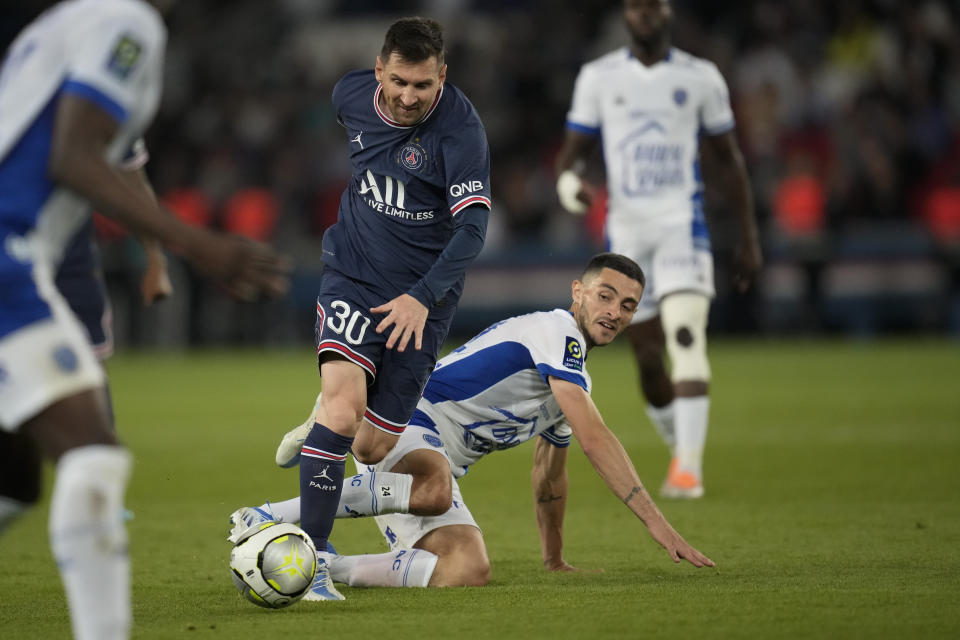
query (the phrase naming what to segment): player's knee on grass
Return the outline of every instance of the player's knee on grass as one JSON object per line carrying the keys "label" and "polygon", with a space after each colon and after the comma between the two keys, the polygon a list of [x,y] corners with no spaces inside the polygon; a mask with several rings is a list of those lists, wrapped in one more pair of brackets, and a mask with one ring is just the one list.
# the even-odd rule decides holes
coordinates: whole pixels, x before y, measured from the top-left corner
{"label": "player's knee on grass", "polygon": [[660,304],[661,317],[666,340],[667,349],[672,363],[672,379],[675,383],[687,381],[710,381],[711,373],[706,348],[706,331],[709,308],[709,299],[702,294],[681,292],[665,297]]}
{"label": "player's knee on grass", "polygon": [[457,551],[439,556],[438,562],[430,581],[429,586],[434,587],[469,586],[485,586],[489,583],[491,572],[490,564],[485,552],[480,556]]}
{"label": "player's knee on grass", "polygon": [[415,546],[431,552],[438,556],[438,561],[428,586],[435,587],[462,586],[484,586],[490,582],[491,567],[481,532],[478,528],[468,525],[451,525],[435,529],[419,540]]}

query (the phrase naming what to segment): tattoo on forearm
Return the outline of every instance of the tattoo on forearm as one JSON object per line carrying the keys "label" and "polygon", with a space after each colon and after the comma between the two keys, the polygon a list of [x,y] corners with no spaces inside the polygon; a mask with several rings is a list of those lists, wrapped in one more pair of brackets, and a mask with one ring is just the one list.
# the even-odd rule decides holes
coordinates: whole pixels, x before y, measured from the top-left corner
{"label": "tattoo on forearm", "polygon": [[537,504],[544,504],[560,500],[564,497],[563,496],[557,495],[541,495],[537,497]]}
{"label": "tattoo on forearm", "polygon": [[641,494],[642,488],[638,486],[634,486],[628,495],[624,497],[622,501],[627,505],[636,495]]}

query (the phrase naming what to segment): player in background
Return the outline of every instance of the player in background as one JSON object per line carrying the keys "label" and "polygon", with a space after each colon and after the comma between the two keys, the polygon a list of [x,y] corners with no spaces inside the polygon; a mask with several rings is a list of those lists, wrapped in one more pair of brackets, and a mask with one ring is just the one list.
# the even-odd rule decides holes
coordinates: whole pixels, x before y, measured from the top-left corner
{"label": "player in background", "polygon": [[129,637],[131,623],[130,570],[122,503],[131,464],[130,455],[116,440],[104,400],[104,375],[82,327],[53,283],[66,244],[89,216],[90,207],[176,250],[208,276],[220,281],[236,296],[248,299],[286,289],[285,262],[268,247],[184,225],[168,212],[161,210],[146,190],[131,188],[119,167],[123,157],[152,121],[159,101],[166,31],[157,9],[142,0],[66,0],[43,13],[17,36],[0,67],[0,272],[0,480],[0,530],[40,497],[41,457],[57,465],[49,518],[51,547],[65,586],[74,637],[85,640],[111,640]]}
{"label": "player in background", "polygon": [[[326,231],[322,244],[324,265],[317,302],[316,345],[323,392],[302,447],[304,459],[300,467],[301,525],[321,551],[326,548],[341,493],[347,452],[366,463],[377,463],[391,449],[407,425],[446,336],[463,287],[465,269],[482,248],[490,206],[489,151],[484,129],[471,103],[457,88],[447,83],[443,34],[440,24],[425,18],[404,18],[390,25],[374,69],[348,72],[334,87],[332,99],[339,123],[345,128],[353,176],[341,199],[337,222]],[[321,558],[315,584],[306,600],[343,599],[327,587],[327,569]]]}
{"label": "player in background", "polygon": [[[714,64],[671,46],[672,9],[668,0],[623,0],[623,16],[631,38],[630,44],[582,66],[576,81],[563,144],[556,161],[558,197],[563,207],[576,214],[586,211],[594,191],[579,175],[601,136],[609,200],[605,231],[609,249],[636,259],[648,276],[648,294],[626,332],[634,351],[648,414],[673,455],[661,495],[674,498],[699,498],[704,494],[702,461],[708,426],[710,369],[705,342],[710,300],[714,296],[713,261],[703,203],[698,154],[701,143],[718,169],[704,178],[716,182],[726,208],[737,214],[741,235],[734,259],[735,284],[741,292],[749,286],[762,263],[749,180],[736,139],[726,84]],[[665,358],[668,354],[672,367],[668,376]]]}
{"label": "player in background", "polygon": [[[588,350],[608,344],[628,325],[641,299],[645,278],[639,266],[627,257],[606,253],[591,258],[580,279],[573,282],[571,308],[528,314],[498,322],[440,360],[411,421],[393,450],[377,466],[356,465],[361,472],[346,483],[337,517],[375,516],[392,552],[382,554],[329,557],[332,579],[354,586],[480,586],[489,582],[490,566],[482,534],[462,497],[456,480],[485,455],[537,438],[532,479],[544,567],[552,571],[577,571],[562,558],[562,531],[567,491],[566,455],[571,436],[575,436],[592,465],[619,499],[644,523],[653,539],[665,548],[675,563],[683,558],[695,566],[713,566],[713,562],[691,546],[669,525],[643,486],[622,445],[605,424],[590,396],[592,381],[585,367]],[[236,541],[250,527],[269,520],[296,521],[301,510],[296,499],[240,509],[233,513],[230,541]],[[300,425],[285,436],[277,453],[278,464],[289,466],[302,459],[297,443],[306,427]]]}

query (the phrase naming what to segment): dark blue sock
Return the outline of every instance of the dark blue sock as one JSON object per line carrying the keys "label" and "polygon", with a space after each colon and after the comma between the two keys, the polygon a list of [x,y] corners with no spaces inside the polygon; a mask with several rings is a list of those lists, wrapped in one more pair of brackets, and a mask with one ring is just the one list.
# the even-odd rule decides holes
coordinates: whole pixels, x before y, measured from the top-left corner
{"label": "dark blue sock", "polygon": [[327,540],[332,529],[342,491],[346,456],[353,442],[353,438],[344,437],[315,422],[302,447],[300,465],[301,528],[312,538],[318,550],[327,549]]}

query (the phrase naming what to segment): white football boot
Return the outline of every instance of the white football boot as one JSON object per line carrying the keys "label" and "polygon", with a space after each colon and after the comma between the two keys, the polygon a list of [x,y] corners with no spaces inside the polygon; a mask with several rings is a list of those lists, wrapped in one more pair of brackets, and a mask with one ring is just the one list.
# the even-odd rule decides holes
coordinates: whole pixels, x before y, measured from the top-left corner
{"label": "white football boot", "polygon": [[330,575],[329,562],[333,559],[334,555],[329,552],[317,552],[317,569],[313,584],[308,592],[303,596],[302,600],[318,602],[318,601],[345,600],[345,598],[335,587],[332,579]]}
{"label": "white football boot", "polygon": [[304,423],[291,430],[284,435],[276,453],[276,464],[281,467],[288,468],[295,466],[299,464],[302,445],[312,429],[314,422],[312,417]]}
{"label": "white football boot", "polygon": [[278,520],[269,508],[269,501],[266,504],[267,510],[260,507],[243,507],[233,512],[230,516],[230,522],[232,526],[227,540],[234,544],[245,537],[245,534],[252,529],[266,522],[272,522]]}

